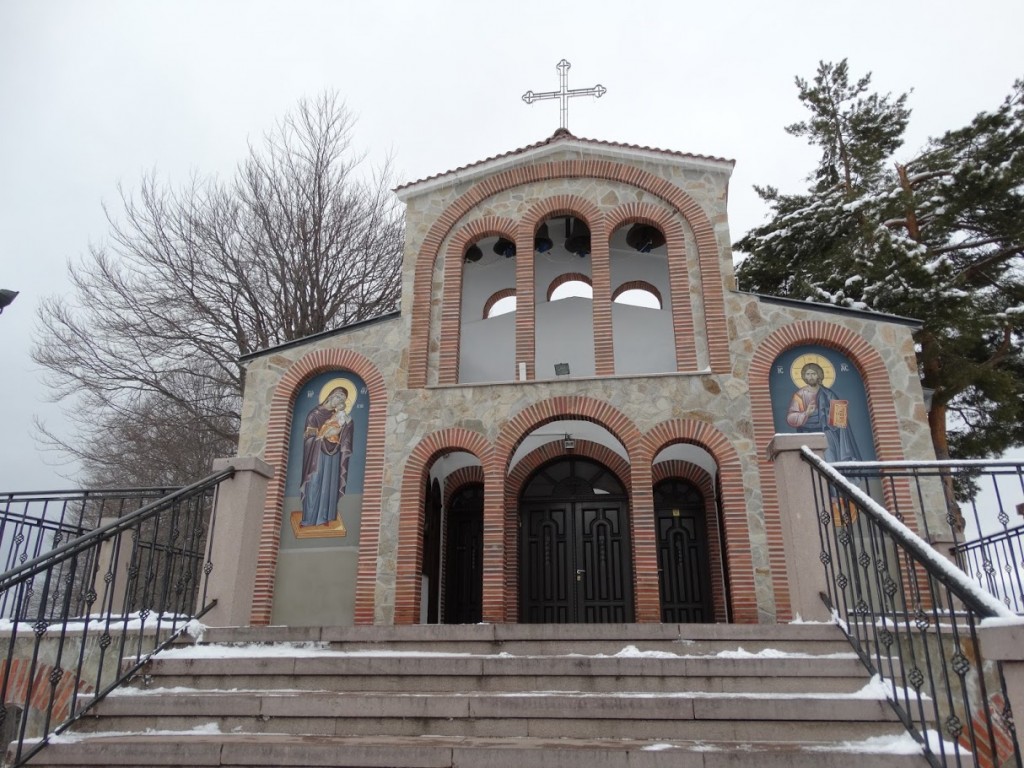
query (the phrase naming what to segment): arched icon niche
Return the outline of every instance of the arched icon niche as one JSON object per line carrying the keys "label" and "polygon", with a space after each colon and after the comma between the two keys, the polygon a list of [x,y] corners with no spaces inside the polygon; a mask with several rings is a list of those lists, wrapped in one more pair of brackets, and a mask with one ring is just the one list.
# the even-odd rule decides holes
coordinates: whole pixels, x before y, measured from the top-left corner
{"label": "arched icon niche", "polygon": [[281,547],[316,539],[321,547],[333,539],[342,539],[346,545],[356,545],[358,541],[365,461],[368,406],[368,395],[363,380],[347,371],[332,371],[320,375],[309,381],[297,394],[292,417]]}
{"label": "arched icon niche", "polygon": [[828,462],[849,461],[874,461],[876,456],[864,383],[856,366],[843,354],[820,345],[805,345],[786,350],[773,362],[769,384],[776,433],[800,433],[823,432],[827,440],[825,458]]}

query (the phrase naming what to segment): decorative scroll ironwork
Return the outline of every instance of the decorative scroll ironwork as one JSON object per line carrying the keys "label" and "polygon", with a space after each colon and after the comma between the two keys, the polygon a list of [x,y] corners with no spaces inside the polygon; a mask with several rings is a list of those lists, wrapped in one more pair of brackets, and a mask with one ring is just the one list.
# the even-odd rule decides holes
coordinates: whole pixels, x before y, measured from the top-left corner
{"label": "decorative scroll ironwork", "polygon": [[831,465],[872,497],[885,499],[885,506],[900,520],[906,515],[920,521],[924,539],[950,551],[959,567],[980,587],[996,597],[1015,613],[1024,615],[1024,518],[1024,462],[1017,460],[993,461],[871,462],[842,462]]}
{"label": "decorative scroll ironwork", "polygon": [[[6,643],[6,654],[0,674],[0,701],[9,702],[12,695],[25,702],[8,755],[12,768],[23,765],[45,745],[50,735],[59,734],[142,667],[150,657],[184,632],[191,620],[201,617],[217,603],[207,595],[208,578],[213,569],[210,555],[215,529],[215,497],[219,483],[235,474],[230,467],[199,482],[152,500],[152,489],[117,497],[115,492],[67,494],[7,494],[5,516],[0,516],[0,534],[14,520],[0,546],[7,549],[7,564],[19,563],[0,575],[0,610],[9,624],[0,641]],[[58,502],[65,511],[78,504],[82,514],[50,516],[11,513],[13,505],[31,498]],[[67,540],[55,547],[53,531],[60,531]],[[103,519],[109,520],[92,531],[82,529]],[[0,729],[11,711],[1,709]]]}
{"label": "decorative scroll ironwork", "polygon": [[933,766],[1022,766],[1000,662],[983,658],[976,631],[982,619],[992,617],[1013,618],[1013,614],[996,598],[976,588],[973,582],[895,516],[806,447],[801,453],[810,468],[819,517],[819,541],[827,591],[820,595],[866,667],[885,682],[890,703],[906,727],[922,745],[926,757]]}

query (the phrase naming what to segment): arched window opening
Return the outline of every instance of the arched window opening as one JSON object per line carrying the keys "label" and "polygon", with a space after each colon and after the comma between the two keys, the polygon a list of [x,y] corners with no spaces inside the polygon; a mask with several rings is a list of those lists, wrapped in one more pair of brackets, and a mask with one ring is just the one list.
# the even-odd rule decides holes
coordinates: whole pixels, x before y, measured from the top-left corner
{"label": "arched window opening", "polygon": [[515,289],[509,288],[497,292],[490,297],[485,303],[483,313],[483,318],[487,319],[510,313],[515,312],[517,308],[517,302]]}
{"label": "arched window opening", "polygon": [[589,277],[580,273],[566,273],[555,278],[548,287],[548,300],[552,302],[567,298],[579,297],[593,299],[593,291],[591,281]]}
{"label": "arched window opening", "polygon": [[614,303],[647,308],[662,309],[663,306],[660,293],[656,287],[645,281],[631,281],[624,284],[614,291],[612,299]]}

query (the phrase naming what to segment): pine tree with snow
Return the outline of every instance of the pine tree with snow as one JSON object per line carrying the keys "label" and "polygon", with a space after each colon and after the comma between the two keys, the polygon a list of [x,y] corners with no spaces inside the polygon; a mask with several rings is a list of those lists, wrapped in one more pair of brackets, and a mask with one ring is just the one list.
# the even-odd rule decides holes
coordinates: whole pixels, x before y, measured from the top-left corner
{"label": "pine tree with snow", "polygon": [[1012,93],[996,110],[979,114],[966,126],[933,139],[918,156],[885,168],[900,142],[909,114],[905,97],[869,95],[870,74],[850,87],[845,60],[838,65],[822,63],[813,87],[797,78],[800,98],[813,114],[811,120],[786,129],[822,147],[822,158],[806,193],[786,196],[769,187],[757,190],[772,208],[772,220],[748,233],[733,248],[749,254],[737,271],[743,290],[915,317],[924,325],[915,335],[922,385],[933,391],[929,419],[933,442],[938,458],[992,457],[1024,442],[1024,101],[1024,81],[1017,82]]}

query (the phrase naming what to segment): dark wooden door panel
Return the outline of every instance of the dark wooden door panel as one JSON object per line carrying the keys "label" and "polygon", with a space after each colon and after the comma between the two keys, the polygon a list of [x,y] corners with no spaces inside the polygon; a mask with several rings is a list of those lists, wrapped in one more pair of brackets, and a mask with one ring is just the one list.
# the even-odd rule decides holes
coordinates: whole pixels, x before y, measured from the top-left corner
{"label": "dark wooden door panel", "polygon": [[675,480],[661,489],[657,494],[655,515],[658,535],[658,556],[662,617],[664,622],[697,623],[714,621],[707,533],[703,500],[693,487]]}
{"label": "dark wooden door panel", "polygon": [[522,510],[521,561],[521,621],[547,623],[583,622],[588,623],[626,622],[631,620],[632,584],[627,514],[623,503],[597,504],[586,502],[565,503],[528,506]]}

